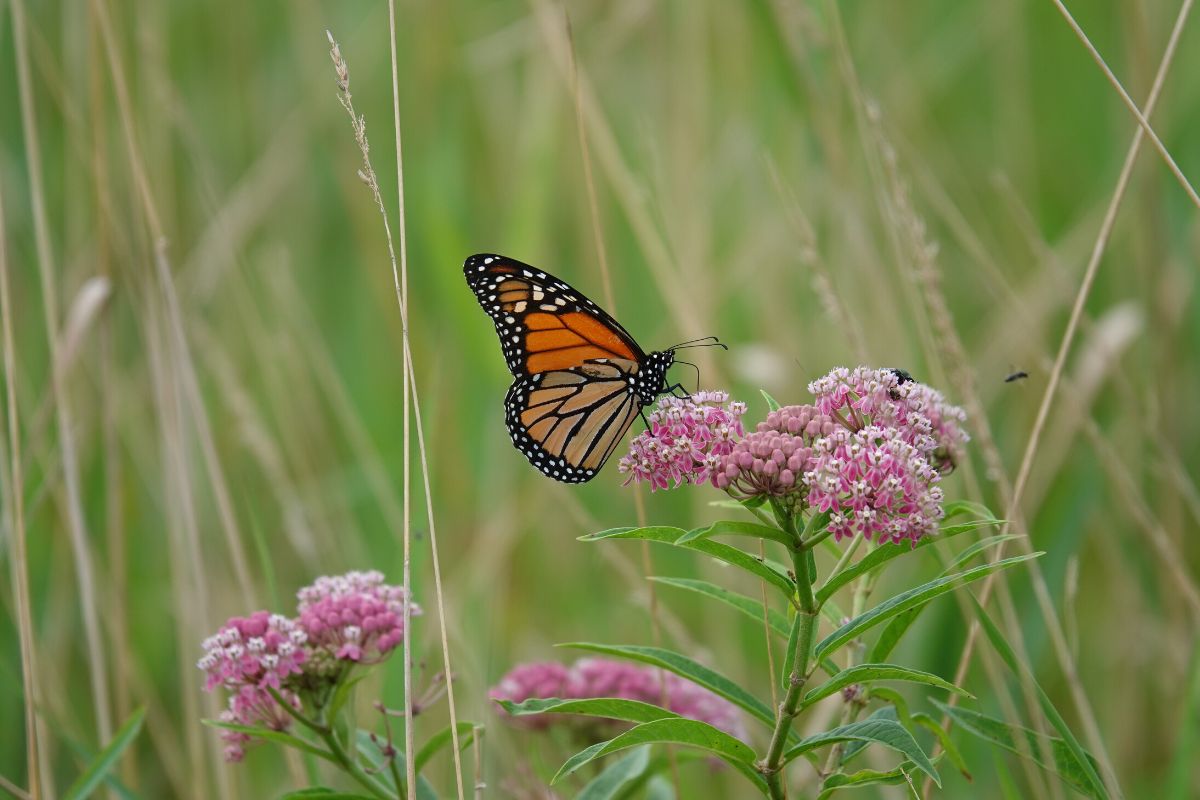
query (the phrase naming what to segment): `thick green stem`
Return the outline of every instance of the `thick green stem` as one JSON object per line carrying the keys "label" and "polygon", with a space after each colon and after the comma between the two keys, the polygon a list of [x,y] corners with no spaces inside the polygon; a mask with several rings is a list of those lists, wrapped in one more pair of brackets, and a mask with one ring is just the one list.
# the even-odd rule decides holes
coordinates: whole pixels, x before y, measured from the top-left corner
{"label": "thick green stem", "polygon": [[311,719],[293,707],[274,688],[267,688],[279,706],[287,713],[319,737],[327,746],[330,754],[341,768],[374,796],[383,800],[395,800],[397,795],[391,792],[380,782],[368,774],[358,765],[357,760],[348,753],[338,739],[332,727],[324,720],[325,714],[322,709],[320,720]]}
{"label": "thick green stem", "polygon": [[[350,755],[341,744],[333,730],[327,726],[323,726],[320,735],[345,772],[366,789],[374,796],[383,800],[394,800],[398,796],[390,792],[378,781],[368,774],[357,764],[357,760]],[[396,789],[402,790],[400,786]]]}
{"label": "thick green stem", "polygon": [[[810,671],[810,661],[819,612],[812,590],[812,577],[809,569],[808,552],[803,546],[793,549],[793,560],[799,604],[799,609],[794,623],[795,647],[792,672],[789,677],[788,691],[777,709],[775,725],[767,756],[759,765],[758,769],[767,782],[771,797],[775,800],[782,800],[785,796],[782,774],[782,759],[793,721],[797,715],[802,693]],[[789,525],[790,531],[795,537],[794,525]]]}

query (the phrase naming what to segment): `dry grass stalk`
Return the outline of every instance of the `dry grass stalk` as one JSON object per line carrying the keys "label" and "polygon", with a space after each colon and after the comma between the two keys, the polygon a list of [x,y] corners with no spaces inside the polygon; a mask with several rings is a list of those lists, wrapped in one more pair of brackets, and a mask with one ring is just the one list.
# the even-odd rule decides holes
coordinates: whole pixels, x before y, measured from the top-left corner
{"label": "dry grass stalk", "polygon": [[[338,99],[349,116],[362,159],[359,177],[367,185],[380,212],[384,228],[401,317],[406,390],[411,391],[412,411],[421,463],[435,585],[435,598],[438,614],[457,789],[459,800],[464,800],[465,794],[453,684],[454,678],[450,657],[444,600],[426,447],[410,346],[405,284],[398,270],[397,252],[393,242],[390,224],[375,172],[371,164],[364,117],[357,115],[352,104],[347,65],[334,38],[327,32],[339,90]],[[411,636],[404,637],[405,728],[406,752],[415,753],[413,735]],[[407,591],[410,586],[410,564],[411,530],[409,523],[408,469],[405,469],[404,585]],[[415,761],[406,758],[408,796],[412,800],[416,795]],[[399,208],[401,222],[400,263],[406,263],[406,243],[403,237],[403,202]],[[399,118],[396,104],[397,161],[401,161]],[[411,608],[406,601],[404,609],[406,631],[411,617]],[[394,9],[390,9],[392,40],[394,49]],[[394,74],[394,103],[399,103]],[[401,171],[399,189],[403,197],[403,180]],[[406,460],[409,448],[406,440],[405,446]]]}

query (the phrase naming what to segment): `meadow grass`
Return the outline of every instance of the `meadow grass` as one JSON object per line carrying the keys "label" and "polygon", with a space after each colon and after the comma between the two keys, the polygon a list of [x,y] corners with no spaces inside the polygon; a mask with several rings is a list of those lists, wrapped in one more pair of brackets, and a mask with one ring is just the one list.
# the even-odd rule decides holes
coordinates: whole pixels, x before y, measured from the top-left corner
{"label": "meadow grass", "polygon": [[[146,725],[112,774],[139,797],[263,797],[303,783],[306,766],[263,747],[238,766],[222,763],[218,738],[198,721],[220,710],[195,667],[200,641],[230,615],[282,605],[315,575],[376,567],[398,584],[410,570],[415,599],[434,612],[413,622],[411,675],[396,658],[360,691],[364,719],[373,696],[400,708],[407,681],[418,696],[440,671],[453,671],[456,717],[487,725],[483,746],[456,765],[443,753],[431,774],[445,797],[483,780],[487,796],[541,797],[572,743],[514,729],[497,716],[485,690],[516,661],[577,657],[551,647],[561,641],[664,643],[772,696],[761,627],[646,580],[648,574],[716,579],[754,597],[764,590],[704,559],[632,543],[580,544],[576,536],[635,522],[694,525],[724,516],[701,491],[643,495],[622,487],[613,465],[585,487],[555,485],[527,466],[504,433],[501,402],[509,380],[490,328],[460,276],[464,256],[497,250],[553,271],[604,303],[648,347],[717,333],[731,352],[694,351],[705,386],[728,388],[762,417],[759,388],[788,403],[807,399],[806,384],[837,364],[900,365],[968,409],[973,445],[946,492],[988,504],[1019,534],[988,555],[1046,550],[1032,567],[1003,572],[977,594],[1099,765],[1112,795],[1187,798],[1200,791],[1193,755],[1200,717],[1196,530],[1200,522],[1196,274],[1200,115],[1198,32],[1184,25],[1192,3],[836,4],[832,2],[576,3],[524,2],[373,4],[37,4],[8,0],[0,17],[0,254],[5,376],[3,610],[0,620],[0,791],[57,797],[139,706]],[[931,606],[901,649],[906,663],[944,676],[978,696],[972,708],[1050,732],[1029,678],[1013,678],[979,629],[966,595]],[[1072,791],[1026,761],[957,737],[975,781],[943,768],[946,797],[1066,797]],[[355,106],[373,132],[374,188],[396,228],[393,258],[325,53],[328,28],[350,60]],[[681,763],[671,772],[684,797],[737,797],[736,777]],[[878,598],[934,577],[946,564],[925,552],[899,561],[876,590]],[[412,721],[416,743],[450,721],[443,701]],[[805,719],[815,730],[837,724],[835,701]]]}

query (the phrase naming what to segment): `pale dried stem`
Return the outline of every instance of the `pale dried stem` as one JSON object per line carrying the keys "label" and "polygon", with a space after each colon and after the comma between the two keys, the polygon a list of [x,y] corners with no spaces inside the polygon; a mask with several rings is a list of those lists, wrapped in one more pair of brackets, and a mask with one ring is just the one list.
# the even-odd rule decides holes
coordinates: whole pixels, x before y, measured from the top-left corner
{"label": "pale dried stem", "polygon": [[[426,447],[410,344],[405,281],[399,269],[407,263],[404,218],[402,157],[398,99],[398,77],[395,47],[395,21],[393,0],[388,0],[393,74],[393,99],[396,130],[396,154],[398,167],[399,217],[399,260],[393,241],[390,224],[377,179],[369,158],[369,148],[364,119],[355,113],[349,88],[348,68],[332,35],[328,35],[339,88],[338,99],[348,113],[362,157],[362,168],[358,174],[370,190],[381,215],[401,318],[406,398],[411,391],[412,422],[415,427],[426,503],[435,591],[446,685],[457,793],[460,800],[465,796],[448,634]],[[404,636],[405,726],[406,752],[415,753],[412,713],[411,635]],[[409,591],[411,584],[410,560],[411,544],[409,470],[404,469],[404,587]],[[416,795],[415,761],[410,757],[406,761],[408,797],[412,800]],[[410,604],[406,601],[404,608],[406,632],[411,614]],[[406,465],[409,449],[406,435],[405,448]],[[405,422],[407,433],[408,415],[406,411]]]}
{"label": "pale dried stem", "polygon": [[38,693],[34,631],[32,618],[24,512],[24,484],[21,458],[19,414],[16,389],[16,365],[7,255],[7,246],[2,187],[0,187],[0,316],[3,326],[3,351],[5,382],[7,427],[10,465],[4,487],[5,504],[9,511],[10,568],[16,612],[20,655],[25,727],[26,765],[29,793],[24,796],[39,800],[42,796],[41,775],[42,771],[37,720]]}
{"label": "pale dried stem", "polygon": [[1148,118],[1152,111],[1152,106],[1149,102],[1144,114],[1128,94],[1121,83],[1109,67],[1102,56],[1061,0],[1053,0],[1054,4],[1066,20],[1071,29],[1084,45],[1092,58],[1101,69],[1108,81],[1117,92],[1127,108],[1137,121],[1140,127],[1139,131],[1148,136],[1170,171],[1183,188],[1194,205],[1200,210],[1200,197],[1177,164],[1150,124]]}
{"label": "pale dried stem", "polygon": [[21,118],[30,183],[30,196],[39,274],[42,288],[44,319],[51,363],[51,382],[57,410],[56,415],[62,463],[69,537],[74,557],[79,600],[89,663],[88,667],[98,742],[108,742],[112,733],[111,713],[108,703],[108,669],[100,631],[96,585],[86,520],[84,514],[71,405],[66,389],[64,370],[60,369],[59,336],[60,325],[55,257],[52,248],[42,183],[42,163],[27,50],[24,0],[13,0],[11,7]]}
{"label": "pale dried stem", "polygon": [[[1006,518],[1017,519],[1020,505],[1052,403],[1062,376],[1089,294],[1114,225],[1117,213],[1128,186],[1145,131],[1140,126],[1135,132],[1095,241],[1078,290],[1022,459],[1012,493],[1006,508]],[[1194,1],[1183,0],[1145,105],[1145,116],[1152,115],[1173,59],[1180,36]],[[967,670],[978,634],[978,623],[971,625],[954,680],[961,681]],[[985,578],[981,591],[982,602],[987,602],[995,575]],[[1101,771],[1107,788],[1111,793],[1115,783],[1110,766]],[[1059,635],[1055,640],[1056,650],[1069,647]],[[1089,731],[1095,728],[1095,719],[1084,719]],[[1072,692],[1077,697],[1078,680],[1071,680]],[[1003,543],[994,556],[998,559],[1003,556]],[[931,789],[931,782],[926,781],[925,794]],[[943,718],[943,726],[948,728],[950,720]]]}

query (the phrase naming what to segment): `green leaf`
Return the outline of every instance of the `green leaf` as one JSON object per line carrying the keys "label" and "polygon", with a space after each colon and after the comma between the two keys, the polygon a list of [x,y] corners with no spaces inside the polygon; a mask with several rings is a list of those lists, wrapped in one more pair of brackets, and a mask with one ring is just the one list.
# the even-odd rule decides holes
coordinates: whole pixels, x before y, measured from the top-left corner
{"label": "green leaf", "polygon": [[642,723],[665,718],[673,718],[679,715],[655,705],[638,701],[616,698],[566,699],[551,698],[547,699],[531,698],[520,703],[504,700],[497,701],[507,712],[515,716],[524,716],[543,713],[554,713],[575,714]]}
{"label": "green leaf", "polygon": [[336,759],[329,752],[291,734],[262,727],[220,722],[206,719],[201,722],[211,727],[226,729],[249,734],[254,737],[282,744],[337,764]]}
{"label": "green leaf", "polygon": [[944,519],[950,519],[960,515],[969,514],[981,519],[994,518],[994,513],[984,505],[968,500],[955,500],[944,503],[943,508],[945,515]]}
{"label": "green leaf", "polygon": [[94,758],[79,777],[66,791],[62,796],[64,800],[81,800],[90,796],[100,785],[119,758],[136,737],[142,726],[145,714],[145,708],[141,707],[134,711],[121,727],[117,730],[109,744]]}
{"label": "green leaf", "polygon": [[643,527],[618,527],[578,537],[578,541],[589,542],[598,541],[606,539],[639,539],[672,544],[679,538],[687,533],[685,529],[669,526],[645,526]]}
{"label": "green leaf", "polygon": [[1032,671],[1020,664],[1007,641],[979,603],[972,598],[983,629],[996,650],[1012,672],[1016,675],[1024,674],[1034,689],[1040,706],[1053,727],[1058,731],[1088,781],[1090,794],[1095,797],[1102,798],[1108,797],[1105,787],[1091,761],[1067,724],[1035,678]]}
{"label": "green leaf", "polygon": [[319,786],[292,791],[280,796],[280,800],[307,800],[311,798],[319,800],[377,800],[371,796],[354,793],[349,793]]}
{"label": "green leaf", "polygon": [[764,390],[760,389],[760,393],[766,402],[770,411],[776,411],[782,406],[768,393]]}
{"label": "green leaf", "polygon": [[888,561],[917,549],[927,547],[967,531],[986,526],[998,524],[1000,520],[984,519],[952,526],[944,526],[936,536],[925,536],[919,539],[915,545],[908,543],[887,543],[876,546],[861,559],[828,579],[816,593],[817,603],[823,603],[838,590],[858,577],[878,568]]}
{"label": "green leaf", "polygon": [[[901,698],[901,703],[895,705],[889,704],[881,706],[868,716],[866,720],[884,720],[890,722],[896,722],[904,726],[907,718],[907,709]],[[844,767],[868,746],[869,741],[858,740],[847,743],[842,752],[840,766]],[[899,694],[883,688],[883,692],[889,692],[897,698]],[[881,687],[876,687],[872,692],[879,692]]]}
{"label": "green leaf", "polygon": [[1014,539],[1021,538],[1022,534],[1001,534],[982,539],[974,543],[960,552],[950,564],[944,568],[941,574],[948,574],[956,568],[962,565],[983,551]]}
{"label": "green leaf", "polygon": [[[726,544],[701,538],[678,546],[699,552],[747,571],[774,586],[791,602],[795,587],[784,566],[768,560],[763,560],[750,555],[739,549]],[[615,528],[581,537],[580,541],[598,541],[604,539],[638,539],[675,545],[677,540],[687,533],[684,529],[667,526],[649,526],[638,528]]]}
{"label": "green leaf", "polygon": [[822,784],[822,791],[818,796],[818,800],[826,800],[838,790],[845,788],[856,788],[872,785],[900,785],[908,782],[908,775],[915,767],[912,761],[906,760],[890,771],[879,771],[868,769],[861,770],[851,774],[837,773],[829,776]]}
{"label": "green leaf", "polygon": [[[987,742],[1031,760],[1044,769],[1056,775],[1074,789],[1088,796],[1095,796],[1091,781],[1067,743],[1062,738],[1046,736],[1025,727],[1012,725],[994,717],[978,712],[933,701],[935,705],[963,730]],[[1050,751],[1054,761],[1053,765],[1046,764],[1043,755]],[[1095,771],[1095,760],[1087,755],[1090,767]]]}
{"label": "green leaf", "polygon": [[[691,579],[664,577],[650,577],[650,581],[691,591],[723,602],[754,620],[761,626],[764,618],[762,603],[744,595],[733,592],[706,581]],[[785,615],[774,609],[767,609],[767,620],[771,629],[780,636],[788,636],[790,626]]]}
{"label": "green leaf", "polygon": [[946,756],[968,781],[972,782],[973,778],[956,744],[946,729],[942,728],[938,722],[924,712],[917,712],[911,715],[911,720],[933,733],[938,739]]}
{"label": "green leaf", "polygon": [[911,609],[924,605],[934,598],[987,575],[1042,555],[1042,551],[1014,557],[990,564],[982,565],[954,575],[939,578],[895,596],[848,622],[818,643],[815,649],[817,657],[833,652],[865,631]]}
{"label": "green leaf", "polygon": [[884,627],[867,657],[873,661],[881,661],[888,658],[903,636],[919,616],[926,606],[922,605],[897,615]]}
{"label": "green leaf", "polygon": [[[415,771],[419,773],[440,748],[453,742],[450,725],[432,735],[418,751],[414,764]],[[463,751],[473,743],[476,725],[467,721],[460,721],[457,725],[457,731],[459,738],[459,751]]]}
{"label": "green leaf", "polygon": [[651,746],[645,745],[633,750],[631,754],[609,766],[586,785],[576,797],[576,800],[613,800],[626,786],[640,777],[649,765]]}
{"label": "green leaf", "polygon": [[337,687],[330,701],[326,718],[329,719],[336,719],[344,706],[351,696],[354,687],[366,677],[367,673],[364,672],[358,675],[342,681]]}
{"label": "green leaf", "polygon": [[731,680],[683,655],[661,648],[631,645],[609,645],[581,642],[564,644],[559,646],[596,652],[658,666],[700,685],[712,691],[737,705],[770,727],[774,727],[774,713],[766,704]]}
{"label": "green leaf", "polygon": [[753,767],[755,753],[749,746],[726,733],[706,723],[682,718],[669,718],[641,724],[606,742],[602,742],[585,749],[568,760],[551,780],[552,785],[597,758],[622,750],[649,743],[670,743],[699,748],[710,752],[728,763],[765,791],[766,783]]}
{"label": "green leaf", "polygon": [[843,726],[805,738],[784,753],[784,763],[788,762],[816,748],[839,742],[859,741],[884,745],[901,753],[913,762],[915,766],[933,779],[940,787],[941,783],[937,771],[911,734],[897,722],[885,719],[872,718]]}
{"label": "green leaf", "polygon": [[967,697],[974,697],[970,693],[934,674],[891,664],[867,663],[848,668],[819,686],[808,692],[802,699],[802,708],[852,685],[887,680],[895,680],[921,683],[937,687]]}
{"label": "green leaf", "polygon": [[777,542],[789,548],[793,546],[793,541],[788,534],[776,527],[750,522],[725,520],[716,522],[708,526],[695,529],[683,535],[675,543],[681,546],[693,541],[720,535],[742,536],[763,539]]}

